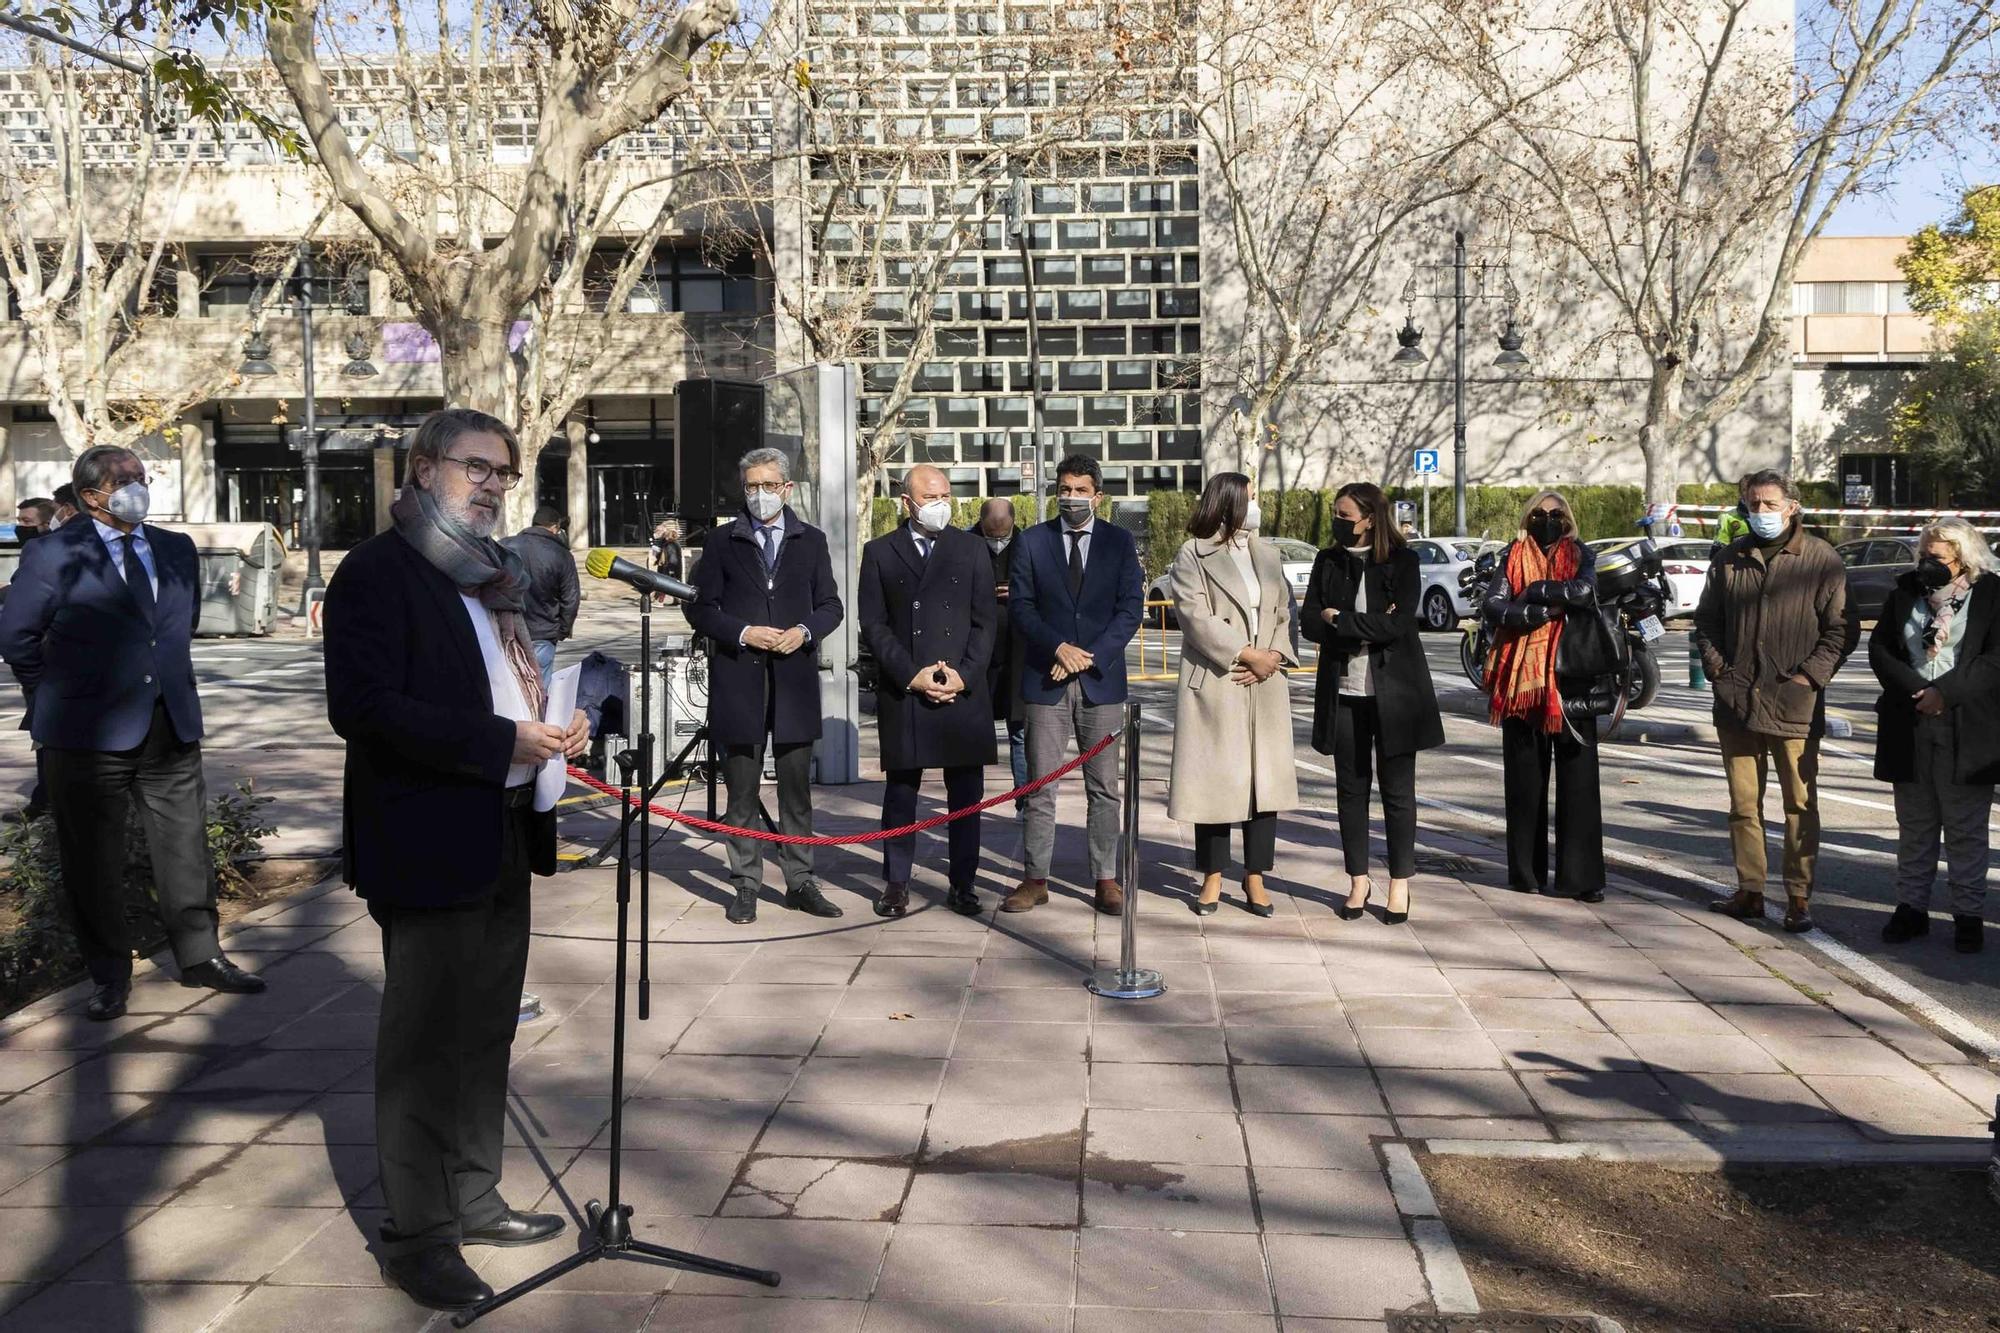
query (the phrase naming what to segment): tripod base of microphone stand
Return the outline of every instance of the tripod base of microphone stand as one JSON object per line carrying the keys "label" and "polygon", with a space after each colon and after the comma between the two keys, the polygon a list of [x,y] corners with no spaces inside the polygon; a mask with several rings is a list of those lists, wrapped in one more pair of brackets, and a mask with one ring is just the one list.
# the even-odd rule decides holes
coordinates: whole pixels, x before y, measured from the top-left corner
{"label": "tripod base of microphone stand", "polygon": [[571,1271],[599,1259],[625,1258],[775,1287],[781,1284],[780,1272],[758,1269],[633,1239],[631,1229],[632,1206],[622,1205],[608,1209],[594,1199],[586,1205],[586,1220],[592,1236],[584,1248],[525,1280],[452,1317],[454,1328],[464,1328],[486,1314],[552,1282]]}
{"label": "tripod base of microphone stand", "polygon": [[1136,968],[1130,971],[1114,968],[1096,970],[1085,982],[1085,987],[1094,994],[1108,998],[1128,999],[1149,998],[1164,994],[1166,987],[1161,973],[1152,969]]}

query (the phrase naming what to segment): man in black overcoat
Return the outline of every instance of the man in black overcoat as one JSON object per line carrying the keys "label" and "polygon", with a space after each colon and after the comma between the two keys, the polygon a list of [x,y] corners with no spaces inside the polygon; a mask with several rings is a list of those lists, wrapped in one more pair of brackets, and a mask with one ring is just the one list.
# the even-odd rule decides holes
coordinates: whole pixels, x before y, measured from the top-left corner
{"label": "man in black overcoat", "polygon": [[[823,732],[817,645],[840,625],[843,614],[824,532],[800,519],[789,505],[793,489],[787,456],[778,449],[760,448],[745,454],[738,465],[746,506],[733,523],[710,534],[695,572],[696,600],[685,609],[691,627],[714,643],[709,689],[709,725],[714,745],[722,756],[728,801],[727,824],[750,829],[760,817],[760,784],[766,740],[773,746],[781,833],[793,836],[812,835],[810,779],[813,744]],[[777,845],[786,884],[785,906],[821,917],[842,916],[814,882],[812,849],[798,844]],[[728,839],[734,897],[727,919],[740,925],[755,921],[763,870],[761,843],[754,838]]]}
{"label": "man in black overcoat", "polygon": [[428,416],[414,434],[392,528],[361,543],[344,558],[327,589],[325,667],[328,720],[347,745],[343,818],[345,873],[381,929],[385,975],[375,1057],[375,1127],[382,1188],[389,1211],[378,1250],[385,1279],[428,1308],[461,1310],[493,1294],[461,1256],[460,1245],[521,1246],[551,1239],[564,1229],[559,1215],[516,1212],[500,1194],[507,1075],[529,945],[531,876],[556,870],[555,813],[534,808],[536,775],[556,755],[579,755],[589,742],[589,721],[577,711],[566,727],[550,724],[524,615],[528,578],[519,557],[492,539],[506,490],[521,483],[519,443],[504,422],[470,409],[445,409]]}
{"label": "man in black overcoat", "polygon": [[[886,781],[881,826],[891,829],[914,821],[923,769],[942,768],[949,808],[959,810],[982,800],[985,767],[995,761],[996,749],[987,673],[993,645],[996,611],[990,553],[979,537],[953,526],[949,482],[938,468],[921,464],[905,474],[901,504],[906,522],[864,547],[858,590],[859,631],[881,669],[877,716]],[[973,814],[949,824],[948,907],[967,916],[980,912],[974,888],[980,845],[979,816]],[[885,888],[874,909],[879,916],[898,917],[906,913],[914,835],[884,843]]]}

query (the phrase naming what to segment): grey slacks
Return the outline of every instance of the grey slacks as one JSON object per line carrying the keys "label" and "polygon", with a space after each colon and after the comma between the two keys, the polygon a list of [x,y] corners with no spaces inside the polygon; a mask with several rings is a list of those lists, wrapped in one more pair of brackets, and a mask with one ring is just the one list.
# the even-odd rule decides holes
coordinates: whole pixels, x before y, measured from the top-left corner
{"label": "grey slacks", "polygon": [[1953,914],[1981,915],[1989,862],[1989,823],[1994,797],[1994,786],[1955,783],[1955,742],[1948,717],[1919,717],[1913,736],[1916,780],[1893,785],[1898,831],[1897,902],[1928,911],[1939,859],[1941,837]]}
{"label": "grey slacks", "polygon": [[[1063,764],[1072,738],[1080,754],[1118,728],[1123,711],[1122,703],[1091,704],[1085,701],[1079,681],[1069,680],[1059,704],[1025,704],[1026,749],[1030,780],[1039,779]],[[1117,793],[1119,746],[1110,746],[1083,766],[1090,868],[1092,880],[1116,879],[1121,815]],[[1051,783],[1028,797],[1024,857],[1026,878],[1048,879],[1054,844],[1057,783]]]}
{"label": "grey slacks", "polygon": [[[776,745],[774,755],[778,804],[777,819],[780,832],[789,836],[811,836],[812,830],[810,779],[813,742]],[[750,829],[761,828],[760,797],[764,746],[727,746],[723,752],[723,777],[729,798],[724,822],[735,828]],[[733,883],[762,884],[762,860],[766,842],[746,837],[728,837],[727,844]],[[799,889],[811,882],[813,871],[812,848],[798,844],[774,844],[788,889]]]}

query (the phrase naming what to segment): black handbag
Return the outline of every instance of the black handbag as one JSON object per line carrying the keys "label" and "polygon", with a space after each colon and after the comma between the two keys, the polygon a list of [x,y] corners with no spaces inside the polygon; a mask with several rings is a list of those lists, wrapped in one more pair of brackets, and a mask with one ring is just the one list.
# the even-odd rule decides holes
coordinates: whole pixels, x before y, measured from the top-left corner
{"label": "black handbag", "polygon": [[1631,671],[1629,644],[1615,621],[1616,609],[1573,608],[1567,613],[1557,647],[1555,673],[1568,713],[1592,717],[1612,715],[1623,704]]}

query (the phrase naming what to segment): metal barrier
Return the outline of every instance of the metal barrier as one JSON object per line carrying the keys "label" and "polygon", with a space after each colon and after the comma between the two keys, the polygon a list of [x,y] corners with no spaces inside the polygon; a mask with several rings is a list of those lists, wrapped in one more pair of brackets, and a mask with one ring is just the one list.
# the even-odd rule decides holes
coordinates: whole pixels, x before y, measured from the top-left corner
{"label": "metal barrier", "polygon": [[1148,998],[1164,993],[1166,986],[1159,971],[1138,967],[1136,944],[1136,913],[1140,895],[1139,818],[1140,729],[1141,711],[1137,702],[1127,702],[1124,732],[1124,823],[1121,853],[1124,893],[1121,920],[1120,960],[1118,967],[1095,970],[1084,984],[1092,993],[1109,998],[1129,999]]}

